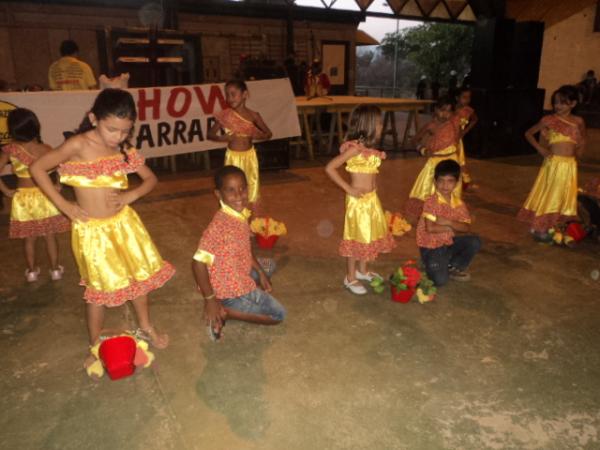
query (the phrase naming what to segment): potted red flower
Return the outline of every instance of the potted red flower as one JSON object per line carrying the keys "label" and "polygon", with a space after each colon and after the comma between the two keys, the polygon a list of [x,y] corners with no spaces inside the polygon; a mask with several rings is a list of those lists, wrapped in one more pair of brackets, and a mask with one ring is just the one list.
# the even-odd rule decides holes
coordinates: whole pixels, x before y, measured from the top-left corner
{"label": "potted red flower", "polygon": [[402,266],[397,269],[390,277],[391,291],[392,300],[401,303],[408,303],[414,295],[422,276],[421,272],[417,269],[415,261],[409,260]]}

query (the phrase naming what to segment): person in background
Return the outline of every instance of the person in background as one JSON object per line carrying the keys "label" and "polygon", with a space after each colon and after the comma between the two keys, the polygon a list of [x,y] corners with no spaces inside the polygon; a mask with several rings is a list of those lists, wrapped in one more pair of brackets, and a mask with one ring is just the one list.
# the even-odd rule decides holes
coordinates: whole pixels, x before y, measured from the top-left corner
{"label": "person in background", "polygon": [[[554,113],[543,117],[539,122],[526,131],[525,136],[527,140],[544,158],[542,165],[534,184],[522,208],[517,215],[518,219],[528,223],[534,240],[551,243],[550,229],[576,219],[578,215],[577,206],[578,187],[577,174],[577,161],[583,154],[586,142],[586,133],[585,124],[582,118],[571,113],[577,103],[578,95],[576,86],[565,85],[553,93],[551,97]],[[536,139],[538,132],[540,137]]]}
{"label": "person in background", "polygon": [[[413,139],[418,151],[424,156],[428,157],[427,161],[417,177],[414,183],[405,206],[406,213],[413,219],[420,217],[425,200],[435,192],[434,177],[434,170],[438,163],[447,159],[458,161],[458,144],[460,133],[458,122],[454,115],[454,99],[446,96],[439,99],[434,106],[434,112],[433,119],[422,128],[418,132]],[[462,178],[456,186],[457,199],[462,196]]]}
{"label": "person in background", "polygon": [[[249,97],[248,87],[244,81],[235,79],[228,81],[225,85],[226,100],[229,107],[214,114],[216,121],[209,131],[207,136],[210,140],[227,143],[227,149],[224,162],[225,166],[232,165],[240,168],[245,174],[249,201],[252,211],[256,212],[257,203],[259,199],[259,165],[255,147],[254,148],[253,140],[268,140],[272,138],[272,133],[258,112],[252,110],[246,106],[246,102]],[[224,133],[220,133],[221,129]]]}
{"label": "person in background", "polygon": [[422,75],[417,85],[416,92],[416,98],[419,99],[425,99],[427,85],[426,76]]}
{"label": "person in background", "polygon": [[64,267],[59,264],[59,252],[56,234],[69,231],[71,226],[69,221],[39,189],[29,173],[29,166],[53,149],[41,141],[41,128],[38,118],[32,111],[22,108],[18,108],[9,112],[7,119],[7,124],[11,142],[3,147],[0,156],[0,172],[9,161],[18,180],[17,190],[10,189],[4,182],[0,180],[0,191],[7,197],[12,198],[9,228],[9,238],[23,240],[25,257],[27,266],[25,277],[28,282],[36,282],[40,274],[40,269],[36,264],[36,242],[38,237],[43,237],[50,262],[50,276],[53,281],[58,281],[63,277]]}
{"label": "person in background", "polygon": [[472,92],[470,88],[464,86],[457,90],[455,116],[456,119],[460,128],[458,146],[458,161],[461,166],[461,171],[463,187],[465,191],[470,187],[475,188],[476,186],[471,184],[472,180],[471,176],[466,166],[466,159],[463,139],[465,135],[471,131],[478,121],[478,118],[474,109],[470,106],[472,97]]}
{"label": "person in background", "polygon": [[593,70],[588,70],[584,79],[581,83],[581,85],[583,92],[583,103],[590,103],[595,89],[598,83]]}
{"label": "person in background", "polygon": [[84,90],[93,89],[98,85],[93,72],[89,65],[78,59],[79,47],[73,40],[66,40],[61,43],[60,50],[61,58],[50,65],[48,75],[50,90]]}

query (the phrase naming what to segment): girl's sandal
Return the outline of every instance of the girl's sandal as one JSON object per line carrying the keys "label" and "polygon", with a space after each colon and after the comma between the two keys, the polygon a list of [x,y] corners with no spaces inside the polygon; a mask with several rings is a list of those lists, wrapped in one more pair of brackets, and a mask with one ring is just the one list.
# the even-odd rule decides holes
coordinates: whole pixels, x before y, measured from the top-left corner
{"label": "girl's sandal", "polygon": [[154,347],[158,349],[164,349],[168,347],[169,343],[169,338],[167,334],[159,334],[153,326],[145,329],[139,328],[136,330],[134,334],[137,338],[142,339],[150,343]]}

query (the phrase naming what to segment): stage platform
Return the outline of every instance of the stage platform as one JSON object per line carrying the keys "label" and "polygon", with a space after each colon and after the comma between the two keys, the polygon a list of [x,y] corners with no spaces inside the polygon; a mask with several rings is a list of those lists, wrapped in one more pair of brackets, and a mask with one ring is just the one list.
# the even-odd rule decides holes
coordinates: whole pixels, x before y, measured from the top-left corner
{"label": "stage platform", "polygon": [[[46,259],[42,258],[42,280],[35,284],[25,284],[21,242],[0,239],[0,338],[2,394],[0,401],[0,439],[5,449],[262,449],[412,449],[597,448],[600,443],[599,320],[600,315],[599,244],[587,241],[573,250],[534,243],[515,216],[535,177],[542,159],[534,155],[469,162],[479,190],[466,196],[474,217],[474,228],[483,238],[483,249],[472,265],[472,282],[444,286],[433,304],[393,304],[385,294],[356,297],[343,289],[344,261],[336,255],[343,222],[343,193],[327,179],[321,160],[298,163],[291,170],[265,173],[261,182],[265,211],[287,224],[289,232],[269,254],[278,260],[279,270],[273,278],[274,294],[288,309],[287,322],[275,328],[228,322],[222,342],[210,343],[202,318],[201,303],[196,293],[189,265],[201,233],[217,208],[209,172],[159,173],[160,183],[152,193],[134,205],[164,257],[174,263],[179,272],[165,287],[151,294],[151,310],[156,325],[170,334],[170,348],[156,352],[156,364],[125,380],[92,382],[81,369],[87,346],[82,290],[65,234],[60,239],[65,276],[61,282],[49,282]],[[424,159],[392,157],[382,167],[378,190],[385,209],[400,211]],[[413,231],[398,240],[398,248],[375,263],[373,269],[388,276],[401,261],[418,256]],[[106,327],[135,327],[130,306],[108,310]],[[579,167],[582,182],[598,173],[600,165],[587,163]],[[0,216],[0,235],[7,236],[7,215]]]}

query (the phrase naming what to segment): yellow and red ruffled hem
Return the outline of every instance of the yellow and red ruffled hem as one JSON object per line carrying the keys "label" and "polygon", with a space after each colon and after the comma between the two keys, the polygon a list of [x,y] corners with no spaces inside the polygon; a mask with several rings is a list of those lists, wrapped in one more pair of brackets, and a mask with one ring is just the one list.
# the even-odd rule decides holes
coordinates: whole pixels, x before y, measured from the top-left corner
{"label": "yellow and red ruffled hem", "polygon": [[517,219],[524,222],[530,223],[531,227],[535,232],[544,233],[559,224],[561,224],[578,219],[578,217],[574,215],[565,215],[558,213],[550,213],[537,216],[535,211],[522,208],[517,215]]}
{"label": "yellow and red ruffled hem", "polygon": [[354,258],[360,260],[371,261],[375,260],[380,253],[389,253],[396,245],[392,235],[389,234],[378,240],[368,243],[362,243],[351,240],[342,240],[339,247],[339,254],[344,257]]}
{"label": "yellow and red ruffled hem", "polygon": [[81,280],[80,285],[86,287],[84,298],[88,304],[89,303],[102,306],[113,307],[119,306],[130,300],[143,296],[163,286],[175,273],[175,269],[173,265],[165,261],[162,268],[147,279],[139,281],[132,281],[127,287],[111,292],[106,292],[95,290],[86,285],[85,280]]}
{"label": "yellow and red ruffled hem", "polygon": [[38,220],[23,221],[11,220],[9,226],[9,238],[14,239],[20,239],[32,237],[44,236],[50,234],[61,233],[69,231],[71,227],[71,223],[64,215],[58,215]]}

